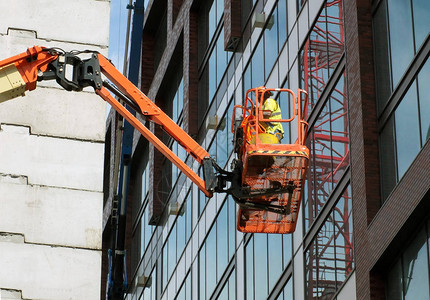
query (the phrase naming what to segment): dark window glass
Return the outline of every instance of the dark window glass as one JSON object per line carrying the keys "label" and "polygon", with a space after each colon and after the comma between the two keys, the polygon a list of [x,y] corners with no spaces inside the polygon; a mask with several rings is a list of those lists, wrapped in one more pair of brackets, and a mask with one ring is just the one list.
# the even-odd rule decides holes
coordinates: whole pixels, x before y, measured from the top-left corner
{"label": "dark window glass", "polygon": [[216,253],[217,257],[217,281],[220,279],[226,268],[229,260],[228,253],[228,206],[226,202],[222,208],[218,216],[216,221],[217,231],[217,243],[216,247],[217,251]]}
{"label": "dark window glass", "polygon": [[277,9],[278,19],[278,35],[279,33],[278,42],[278,52],[280,52],[282,48],[285,43],[288,30],[287,25],[287,1],[278,1]]}
{"label": "dark window glass", "polygon": [[263,49],[264,43],[260,42],[257,47],[257,48],[252,57],[252,63],[251,61],[252,69],[252,76],[251,80],[252,84],[251,87],[256,87],[264,85],[265,80],[264,79],[264,51],[263,53],[264,47]]}
{"label": "dark window glass", "polygon": [[252,238],[247,245],[245,249],[245,256],[246,262],[245,260],[246,266],[245,270],[246,294],[246,299],[254,299],[254,273],[255,275],[254,268],[254,242],[253,238]]}
{"label": "dark window glass", "polygon": [[430,94],[430,62],[429,59],[421,70],[418,76],[419,105],[421,126],[421,137],[422,145],[424,145],[427,140],[430,136],[430,102],[428,97]]}
{"label": "dark window glass", "polygon": [[335,230],[335,249],[336,271],[336,278],[337,288],[339,289],[348,276],[352,271],[354,267],[353,254],[353,236],[352,211],[352,201],[349,189],[346,189],[342,197],[337,204],[333,211],[334,224]]}
{"label": "dark window glass", "polygon": [[418,50],[424,41],[430,31],[430,1],[426,0],[412,0],[413,12],[414,23],[415,37],[415,48]]}
{"label": "dark window glass", "polygon": [[391,60],[393,83],[393,87],[395,87],[406,70],[414,55],[414,47],[412,25],[412,15],[410,1],[400,0],[387,0],[388,4],[389,27],[391,54]]}
{"label": "dark window glass", "polygon": [[268,276],[267,271],[267,234],[256,234],[254,237],[254,259],[255,271],[254,269],[255,277],[255,281],[254,285],[255,293],[255,299],[263,299],[267,296],[268,292],[267,287],[267,280]]}
{"label": "dark window glass", "polygon": [[388,39],[387,14],[385,2],[380,4],[373,18],[374,44],[375,68],[376,83],[377,103],[378,111],[380,114],[387,103],[391,93],[391,88],[390,84],[391,82],[388,43]]}
{"label": "dark window glass", "polygon": [[292,258],[292,235],[288,234],[284,234],[283,237],[283,268],[285,269]]}
{"label": "dark window glass", "polygon": [[216,138],[217,140],[217,156],[216,154],[217,163],[222,167],[224,167],[227,162],[228,158],[228,148],[227,143],[228,145],[227,134],[228,128],[227,124],[227,120],[225,116],[220,122],[220,124],[219,129],[218,129]]}
{"label": "dark window glass", "polygon": [[353,270],[354,266],[353,251],[353,243],[352,238],[353,234],[352,225],[352,203],[349,187],[346,188],[341,197],[319,230],[317,235],[309,246],[306,252],[305,268],[306,284],[306,299],[331,299],[336,293]]}
{"label": "dark window glass", "polygon": [[229,240],[229,258],[231,258],[235,252],[236,250],[236,207],[235,203],[231,197],[229,195],[226,201],[228,205],[228,215],[229,221],[228,219],[229,236],[228,234]]}
{"label": "dark window glass", "polygon": [[397,147],[398,176],[400,180],[416,156],[420,149],[420,132],[419,125],[417,101],[416,84],[414,83],[409,90],[396,110],[395,115],[396,147]]}
{"label": "dark window glass", "polygon": [[334,1],[326,7],[327,17],[327,34],[328,56],[329,72],[332,73],[334,68],[338,63],[344,51],[343,21],[342,1]]}
{"label": "dark window glass", "polygon": [[201,249],[199,253],[199,299],[207,299],[206,296],[206,245],[204,244]]}
{"label": "dark window glass", "polygon": [[385,126],[380,134],[379,139],[380,161],[380,166],[382,188],[382,197],[384,200],[388,197],[397,182],[396,169],[395,167],[396,165],[394,131],[394,119],[395,118],[391,117]]}
{"label": "dark window glass", "polygon": [[217,263],[217,259],[216,250],[217,252],[216,243],[216,236],[217,232],[216,227],[213,227],[210,232],[205,243],[206,245],[206,286],[207,300],[212,293],[216,285],[217,280],[216,279],[217,270],[216,269]]}
{"label": "dark window glass", "polygon": [[388,274],[387,279],[387,284],[386,289],[387,299],[394,300],[403,300],[402,291],[402,284],[403,286],[402,277],[402,271],[401,262],[400,259],[390,271]]}
{"label": "dark window glass", "polygon": [[340,58],[344,51],[344,43],[342,11],[342,2],[336,2],[334,3],[329,3],[323,8],[314,25],[308,38],[305,43],[300,55],[301,63],[301,82],[302,86],[309,94],[309,103],[308,114],[313,109],[322,93],[327,83],[330,76],[338,64]]}
{"label": "dark window glass", "polygon": [[172,274],[177,262],[177,254],[176,249],[177,251],[177,245],[176,226],[173,226],[173,228],[169,236],[167,244],[168,246],[168,254],[167,252],[168,258],[168,267],[167,265],[168,279],[169,279]]}
{"label": "dark window glass", "polygon": [[405,300],[426,299],[430,299],[429,292],[429,264],[427,252],[426,235],[424,228],[414,240],[403,254],[403,284]]}
{"label": "dark window glass", "polygon": [[330,116],[332,140],[332,155],[333,171],[331,179],[335,185],[342,177],[349,163],[349,145],[348,122],[348,105],[346,96],[345,81],[346,77],[342,76],[335,88],[330,97],[330,109],[331,113]]}
{"label": "dark window glass", "polygon": [[276,8],[273,14],[269,17],[269,21],[267,26],[264,31],[265,63],[265,78],[268,77],[278,56],[278,24],[276,16]]}
{"label": "dark window glass", "polygon": [[268,262],[269,274],[268,272],[269,280],[269,292],[276,283],[282,271],[282,252],[278,250],[282,249],[282,242],[283,235],[268,235]]}

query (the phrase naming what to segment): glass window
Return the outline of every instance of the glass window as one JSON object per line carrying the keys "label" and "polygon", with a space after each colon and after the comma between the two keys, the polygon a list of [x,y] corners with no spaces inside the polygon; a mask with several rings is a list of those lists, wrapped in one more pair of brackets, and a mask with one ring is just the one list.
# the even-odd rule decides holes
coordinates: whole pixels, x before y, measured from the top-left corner
{"label": "glass window", "polygon": [[217,231],[216,257],[217,259],[217,280],[219,280],[223,274],[227,265],[229,260],[228,253],[228,238],[227,240],[228,234],[228,205],[225,203],[218,216],[216,221]]}
{"label": "glass window", "polygon": [[206,245],[206,283],[206,298],[202,299],[208,299],[212,293],[215,287],[217,282],[216,277],[217,272],[216,268],[217,256],[216,249],[217,251],[216,244],[216,235],[217,231],[215,226],[210,232],[205,243]]}
{"label": "glass window", "polygon": [[387,272],[386,281],[386,293],[387,299],[401,300],[420,299],[430,299],[429,288],[429,272],[428,243],[429,237],[427,229],[429,228],[425,227],[420,230],[415,238],[410,242],[406,244],[406,248],[390,270]]}
{"label": "glass window", "polygon": [[427,98],[430,89],[426,83],[430,78],[430,64],[428,60],[419,72],[414,80],[406,92],[404,97],[400,99],[397,107],[391,115],[380,133],[379,138],[381,172],[382,194],[383,200],[386,200],[398,181],[399,182],[429,137],[430,127],[430,103]]}
{"label": "glass window", "polygon": [[278,280],[283,268],[283,264],[279,262],[283,252],[279,251],[282,249],[283,235],[275,234],[277,235],[268,235],[268,267],[270,271],[268,274],[269,284],[269,291],[272,289]]}
{"label": "glass window", "polygon": [[246,246],[245,253],[246,267],[246,293],[247,299],[265,299],[271,291],[278,281],[284,270],[290,261],[292,256],[292,236],[289,234],[282,235],[266,234],[254,234]]}
{"label": "glass window", "polygon": [[346,95],[345,73],[340,78],[334,89],[331,93],[328,100],[322,108],[314,124],[310,130],[308,142],[310,150],[309,171],[307,186],[306,197],[304,202],[305,222],[305,229],[307,230],[319,213],[322,208],[329,198],[334,188],[341,179],[346,169],[349,165],[349,146],[348,107]]}
{"label": "glass window", "polygon": [[405,300],[422,299],[429,299],[429,277],[428,273],[429,269],[429,263],[427,254],[426,235],[424,228],[406,250],[403,255],[403,284]]}
{"label": "glass window", "polygon": [[335,253],[334,253],[336,265],[336,278],[337,288],[340,288],[342,284],[351,273],[354,267],[353,252],[354,249],[353,244],[353,237],[352,208],[352,201],[348,187],[344,193],[342,199],[341,197],[333,211],[333,215],[335,234]]}
{"label": "glass window", "polygon": [[317,235],[306,251],[305,267],[306,285],[306,299],[314,299],[325,298],[329,299],[335,294],[352,271],[354,267],[352,232],[353,234],[352,221],[352,205],[349,186],[345,190],[330,214],[319,230]]}
{"label": "glass window", "polygon": [[[419,104],[420,115],[421,127],[421,135],[422,147],[427,140],[430,136],[430,102],[428,99],[428,95],[430,95],[430,60],[428,60],[421,70],[418,76],[418,82]],[[430,7],[429,10],[430,13]]]}
{"label": "glass window", "polygon": [[277,13],[277,9],[275,9],[273,14],[269,18],[269,22],[264,31],[264,45],[265,51],[264,55],[265,61],[264,63],[265,67],[265,80],[268,77],[278,56],[279,51],[278,42],[278,28]]}
{"label": "glass window", "polygon": [[[191,284],[191,272],[189,272],[186,277],[186,278],[175,299],[176,300],[191,300],[192,287]],[[156,298],[151,298],[154,299]]]}
{"label": "glass window", "polygon": [[398,176],[400,178],[403,176],[409,166],[413,161],[420,149],[420,135],[417,100],[416,84],[414,83],[409,89],[409,90],[396,110],[395,115],[396,144],[397,148]]}
{"label": "glass window", "polygon": [[[199,254],[200,260],[200,278],[200,289],[203,289],[200,294],[201,299],[209,299],[214,291],[216,285],[222,278],[229,263],[235,252],[235,237],[236,233],[235,224],[235,202],[229,197],[227,197],[218,215],[216,220],[209,233],[203,247],[201,249]],[[231,216],[233,216],[233,222],[231,222]]]}
{"label": "glass window", "polygon": [[217,132],[216,139],[217,142],[216,147],[216,153],[217,151],[216,158],[217,162],[223,169],[226,164],[229,156],[228,149],[229,151],[228,146],[227,133],[229,128],[227,124],[227,115],[221,119],[219,127]]}
{"label": "glass window", "polygon": [[430,25],[427,21],[430,15],[430,5],[429,1],[423,0],[382,0],[373,17],[374,43],[376,82],[378,101],[378,110],[380,114],[387,103],[390,96],[411,63],[414,56],[425,40],[430,30]]}
{"label": "glass window", "polygon": [[328,81],[329,77],[334,71],[344,51],[344,44],[342,10],[343,5],[341,1],[332,4],[328,2],[321,12],[308,38],[305,43],[301,53],[301,79],[302,87],[309,92],[309,113],[316,104]]}
{"label": "glass window", "polygon": [[252,72],[251,81],[251,85],[252,87],[256,87],[264,85],[265,80],[264,67],[264,44],[260,41],[252,57],[252,59],[251,63],[252,67],[251,72]]}
{"label": "glass window", "polygon": [[254,273],[255,275],[254,268],[254,240],[252,237],[245,249],[245,259],[246,267],[245,271],[246,287],[246,299],[250,299],[250,300],[254,299]]}
{"label": "glass window", "polygon": [[388,274],[387,283],[387,299],[394,300],[403,300],[402,289],[403,284],[402,279],[403,281],[402,274],[401,262],[400,259],[390,271]]}
{"label": "glass window", "polygon": [[276,12],[277,10],[278,22],[278,33],[279,37],[278,44],[278,51],[279,53],[282,49],[282,48],[286,41],[287,31],[288,33],[287,22],[287,1],[278,1],[277,7]]}
{"label": "glass window", "polygon": [[235,270],[233,270],[230,274],[228,279],[223,287],[221,292],[219,296],[218,295],[217,300],[234,300],[236,299],[235,282],[236,278],[235,274]]}
{"label": "glass window", "polygon": [[415,48],[418,50],[421,45],[424,41],[430,31],[430,24],[428,21],[430,18],[430,1],[424,0],[412,0],[413,10],[414,21],[415,39]]}
{"label": "glass window", "polygon": [[393,83],[393,87],[395,87],[406,70],[414,55],[414,47],[412,25],[412,15],[410,1],[400,0],[387,0],[388,4],[389,32],[390,36],[391,60]]}
{"label": "glass window", "polygon": [[394,146],[395,142],[394,137],[394,119],[395,118],[391,117],[385,126],[380,134],[379,139],[380,158],[380,162],[381,168],[380,167],[382,186],[382,195],[383,199],[386,199],[395,185],[397,180],[396,168],[395,167],[396,163],[395,150]]}
{"label": "glass window", "polygon": [[176,230],[176,226],[173,226],[173,228],[170,234],[167,242],[168,250],[167,254],[168,256],[168,262],[167,269],[168,279],[171,276],[176,265],[177,259],[177,254],[176,249],[177,251],[177,246],[176,242],[177,242]]}
{"label": "glass window", "polygon": [[390,66],[389,59],[388,28],[386,20],[387,16],[386,6],[381,3],[373,18],[373,33],[375,37],[373,41],[374,43],[375,70],[376,82],[377,107],[380,114],[387,103],[391,93]]}
{"label": "glass window", "polygon": [[255,280],[254,284],[255,294],[255,299],[263,299],[267,296],[268,292],[267,285],[268,280],[267,259],[268,254],[267,253],[267,234],[254,234],[254,272]]}
{"label": "glass window", "polygon": [[200,250],[199,255],[199,299],[207,299],[206,296],[206,244],[204,244]]}

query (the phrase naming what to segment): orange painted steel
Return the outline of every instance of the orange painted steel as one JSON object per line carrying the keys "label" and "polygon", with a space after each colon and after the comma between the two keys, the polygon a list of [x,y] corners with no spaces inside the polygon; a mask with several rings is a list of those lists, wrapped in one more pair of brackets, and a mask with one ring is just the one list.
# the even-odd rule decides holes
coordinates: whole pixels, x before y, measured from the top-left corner
{"label": "orange painted steel", "polygon": [[[205,158],[209,158],[208,152],[204,149],[158,107],[142,92],[135,86],[122,74],[102,55],[97,54],[101,71],[110,81],[114,83],[119,90],[135,102],[141,110],[141,113],[150,120],[163,127],[163,129],[197,161],[202,165]],[[207,190],[205,181],[199,176],[177,156],[116,99],[110,94],[108,90],[101,86],[95,89],[96,93],[106,101],[165,156],[189,178],[190,178],[207,197],[212,197],[213,193]],[[37,77],[39,72],[43,72],[47,71],[49,63],[54,61],[60,56],[53,52],[43,50],[47,48],[35,46],[25,52],[7,59],[0,61],[0,68],[14,63],[26,84],[26,90],[32,90],[36,88]]]}
{"label": "orange painted steel", "polygon": [[40,69],[41,72],[45,72],[50,62],[54,61],[58,57],[55,55],[53,55],[48,52],[43,51],[44,47],[36,46],[27,49],[27,51],[17,55],[4,60],[0,61],[0,68],[11,64],[15,64],[23,79],[26,84],[26,90],[30,91],[36,89],[37,76]]}
{"label": "orange painted steel", "polygon": [[202,164],[204,158],[209,157],[209,153],[203,148],[167,115],[158,107],[142,92],[124,76],[103,56],[99,53],[99,60],[101,69],[105,76],[110,80],[125,94],[132,98],[140,108],[143,115],[157,124],[161,125],[165,131],[189,153],[193,157],[201,164]]}
{"label": "orange painted steel", "polygon": [[[114,67],[103,55],[99,54],[98,57],[102,73],[123,93],[129,97],[139,106],[142,114],[155,123],[162,126],[165,131],[196,160],[202,165],[204,158],[209,158],[209,153],[204,149],[167,115],[157,106],[142,92]],[[199,176],[178,157],[143,124],[121,104],[114,98],[110,94],[104,87],[95,92],[109,103],[119,113],[166,157],[189,178],[190,178],[207,197],[212,197],[212,192],[208,191],[204,180]]]}
{"label": "orange painted steel", "polygon": [[[308,167],[309,150],[305,145],[308,125],[303,116],[302,108],[303,102],[307,105],[307,92],[299,90],[297,98],[290,89],[268,89],[260,87],[247,92],[244,106],[235,106],[242,109],[243,120],[240,126],[244,134],[244,142],[239,155],[243,163],[242,186],[248,187],[253,191],[265,190],[276,187],[281,187],[285,189],[289,187],[294,190],[288,193],[259,196],[248,199],[249,202],[261,205],[272,205],[284,208],[287,213],[282,214],[268,210],[252,208],[245,205],[240,207],[237,222],[237,229],[242,232],[265,233],[292,233],[295,229]],[[291,100],[292,116],[288,119],[264,119],[262,110],[264,102],[264,96],[266,92],[290,93]],[[263,136],[264,130],[260,122],[277,122],[289,124],[296,121],[298,140],[293,144],[273,144],[265,143]],[[251,95],[255,95],[255,100],[251,100]]]}
{"label": "orange painted steel", "polygon": [[167,158],[176,166],[191,180],[197,185],[200,190],[204,192],[207,197],[212,197],[212,193],[206,189],[205,181],[202,179],[189,167],[178,157],[161,141],[143,124],[131,113],[110,94],[105,88],[101,88],[100,90],[96,90],[96,92],[99,96],[105,100],[121,115],[151,143]]}

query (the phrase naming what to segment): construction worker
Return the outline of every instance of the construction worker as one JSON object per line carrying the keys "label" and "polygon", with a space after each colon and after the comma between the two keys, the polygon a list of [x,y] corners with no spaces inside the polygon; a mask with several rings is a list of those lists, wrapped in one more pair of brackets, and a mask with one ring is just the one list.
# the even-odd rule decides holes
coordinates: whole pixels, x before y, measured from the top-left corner
{"label": "construction worker", "polygon": [[[276,100],[270,97],[273,95],[272,92],[264,92],[264,100],[262,108],[263,114],[264,119],[282,119],[281,113],[281,109],[279,105]],[[277,137],[280,142],[284,135],[283,125],[279,122],[261,122],[261,124],[267,133],[273,134]]]}

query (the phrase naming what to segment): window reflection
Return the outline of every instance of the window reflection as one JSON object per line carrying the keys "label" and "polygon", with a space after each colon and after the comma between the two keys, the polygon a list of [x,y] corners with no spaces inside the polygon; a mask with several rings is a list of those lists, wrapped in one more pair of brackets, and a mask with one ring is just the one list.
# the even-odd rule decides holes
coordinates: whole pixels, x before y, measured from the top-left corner
{"label": "window reflection", "polygon": [[383,200],[386,200],[395,186],[401,179],[429,137],[430,128],[430,103],[428,100],[429,88],[427,83],[430,78],[430,60],[427,59],[426,63],[419,72],[402,99],[400,99],[398,106],[388,119],[379,136],[382,191]]}
{"label": "window reflection", "polygon": [[[418,82],[419,104],[421,127],[421,135],[422,147],[426,142],[428,138],[429,140],[430,134],[430,102],[428,99],[428,95],[430,95],[430,85],[428,84],[430,81],[430,62],[429,59],[421,70],[418,76]],[[430,14],[430,7],[428,11]]]}
{"label": "window reflection", "polygon": [[341,197],[329,216],[323,224],[314,240],[312,242],[306,252],[305,270],[306,278],[306,299],[316,299],[325,298],[330,299],[338,290],[342,284],[353,270],[353,266],[352,215],[352,205],[350,193],[350,189],[346,188]]}
{"label": "window reflection", "polygon": [[405,252],[403,255],[403,283],[405,300],[422,299],[429,299],[429,289],[424,287],[428,287],[429,283],[428,269],[429,265],[427,253],[426,236],[425,230],[421,230],[421,231]]}
{"label": "window reflection", "polygon": [[265,299],[278,281],[284,270],[291,260],[292,256],[292,236],[288,234],[283,235],[261,234],[254,234],[246,246],[245,252],[246,272],[245,284],[246,286],[246,299]]}
{"label": "window reflection", "polygon": [[407,247],[403,252],[399,258],[388,272],[386,279],[386,293],[387,299],[400,299],[404,300],[419,299],[429,299],[429,270],[428,247],[429,234],[428,233],[428,228],[425,227],[420,230],[415,238],[411,242],[407,243]]}
{"label": "window reflection", "polygon": [[305,228],[308,229],[330,196],[331,193],[344,174],[346,169],[349,165],[349,153],[348,114],[345,84],[346,76],[343,75],[330,95],[328,100],[322,108],[315,123],[310,130],[308,143],[310,150],[309,172],[308,177],[306,197],[304,204],[305,214]]}
{"label": "window reflection", "polygon": [[391,59],[393,87],[395,87],[406,70],[414,55],[414,49],[412,25],[412,15],[410,1],[398,0],[387,0],[388,4],[389,29],[391,52]]}
{"label": "window reflection", "polygon": [[412,162],[419,151],[420,147],[420,140],[419,133],[420,135],[418,114],[417,99],[416,84],[413,84],[398,107],[395,113],[396,147],[397,145],[398,176],[400,178],[403,176],[409,166]]}
{"label": "window reflection", "polygon": [[394,89],[397,85],[409,66],[414,56],[420,48],[428,35],[430,31],[430,25],[428,21],[430,14],[430,2],[425,0],[382,0],[373,16],[374,46],[376,73],[376,82],[378,98],[378,105],[379,113],[381,113]]}
{"label": "window reflection", "polygon": [[217,300],[235,300],[236,298],[236,273],[234,269],[229,276],[229,277],[222,290],[220,294],[217,298]]}
{"label": "window reflection", "polygon": [[[200,299],[209,299],[214,291],[216,286],[221,279],[227,267],[235,252],[235,237],[236,233],[235,212],[235,205],[231,198],[227,197],[218,215],[214,225],[212,226],[204,244],[199,253],[199,277]],[[232,221],[231,216],[234,216]]]}
{"label": "window reflection", "polygon": [[337,65],[344,51],[343,11],[343,1],[339,0],[328,1],[320,14],[308,38],[305,43],[301,53],[301,77],[304,89],[308,91],[309,95],[309,113],[316,104],[327,83],[328,79]]}

